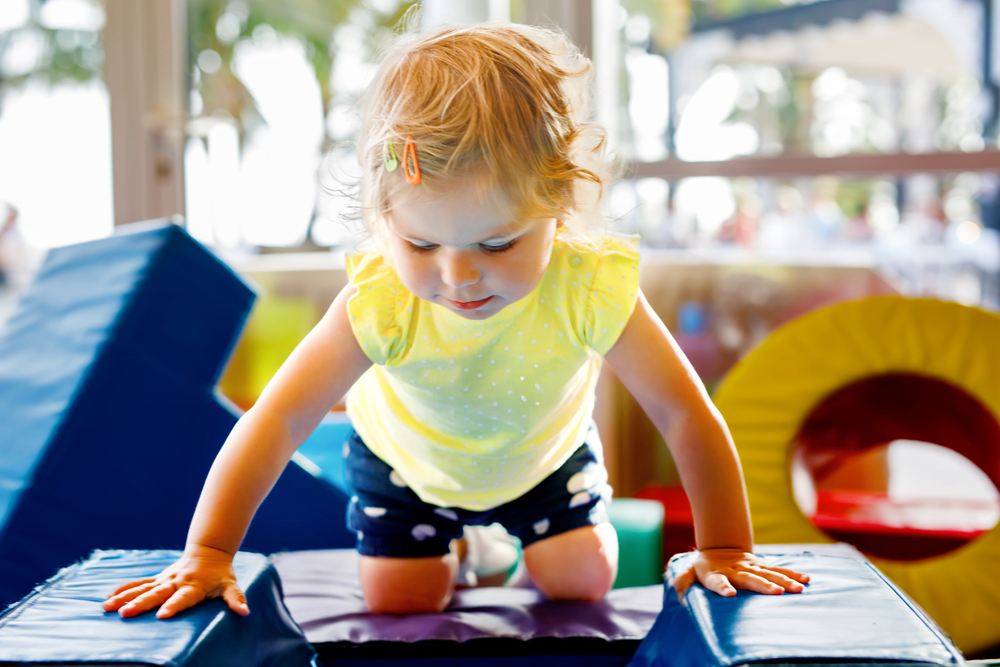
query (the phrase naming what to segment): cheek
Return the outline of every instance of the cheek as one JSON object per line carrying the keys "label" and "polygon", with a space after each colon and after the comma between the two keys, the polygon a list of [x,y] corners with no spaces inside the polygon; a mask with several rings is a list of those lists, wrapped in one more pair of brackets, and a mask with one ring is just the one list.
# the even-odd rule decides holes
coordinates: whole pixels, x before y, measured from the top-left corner
{"label": "cheek", "polygon": [[423,292],[434,282],[432,278],[433,273],[430,269],[430,264],[427,259],[397,246],[393,248],[393,266],[400,280],[407,289],[418,296],[424,296]]}
{"label": "cheek", "polygon": [[546,248],[535,247],[529,252],[522,253],[511,261],[504,263],[503,267],[498,273],[497,277],[502,279],[505,284],[521,293],[520,296],[525,296],[536,287],[542,278],[550,260],[550,252],[544,252]]}

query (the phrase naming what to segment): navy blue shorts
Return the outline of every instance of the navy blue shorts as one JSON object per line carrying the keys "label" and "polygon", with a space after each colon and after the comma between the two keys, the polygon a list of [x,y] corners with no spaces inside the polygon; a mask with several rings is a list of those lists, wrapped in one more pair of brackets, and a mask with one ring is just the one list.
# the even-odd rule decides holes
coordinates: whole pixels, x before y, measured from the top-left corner
{"label": "navy blue shorts", "polygon": [[464,526],[500,523],[526,547],[537,541],[578,528],[608,522],[606,504],[612,497],[596,428],[591,427],[582,446],[557,470],[521,497],[489,510],[475,511],[454,507],[441,507],[423,502],[408,486],[398,486],[389,479],[391,475],[400,480],[391,467],[373,454],[354,431],[347,439],[345,477],[355,494],[348,505],[347,526],[358,534],[357,549],[361,555],[401,558],[433,557],[448,554],[452,540],[462,537]]}

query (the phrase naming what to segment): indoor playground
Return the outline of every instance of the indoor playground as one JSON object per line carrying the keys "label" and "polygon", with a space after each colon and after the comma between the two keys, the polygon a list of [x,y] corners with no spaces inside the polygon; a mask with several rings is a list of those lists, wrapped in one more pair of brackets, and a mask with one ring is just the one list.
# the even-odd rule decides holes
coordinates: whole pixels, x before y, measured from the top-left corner
{"label": "indoor playground", "polygon": [[[1000,665],[1000,396],[1000,45],[1000,0],[425,0],[421,9],[404,0],[1,0],[0,13],[0,666],[315,667],[734,667],[746,665],[948,667]],[[494,21],[557,26],[594,61],[595,119],[607,127],[628,173],[606,194],[607,215],[641,243],[639,285],[729,427],[745,480],[756,554],[769,565],[810,575],[799,594],[764,595],[743,590],[724,598],[696,583],[680,595],[672,584],[696,561],[695,521],[678,470],[659,432],[607,364],[597,381],[594,415],[614,496],[606,508],[620,546],[617,579],[602,601],[549,600],[526,576],[523,556],[501,572],[498,585],[461,586],[441,613],[376,615],[365,606],[355,534],[343,520],[355,493],[347,480],[348,437],[354,432],[342,399],[297,450],[255,515],[232,565],[251,612],[241,617],[216,597],[161,621],[151,612],[126,619],[101,605],[122,584],[155,576],[179,559],[208,472],[230,432],[347,284],[355,238],[341,218],[353,203],[323,178],[356,156],[344,147],[357,128],[350,113],[377,58],[375,43],[408,19],[420,28]],[[30,200],[31,159],[10,166],[30,95],[82,95],[88,85],[104,90],[106,161],[81,175],[88,178],[79,225],[48,188]],[[48,45],[27,65],[28,41]]]}
{"label": "indoor playground", "polygon": [[[760,553],[775,562],[809,571],[813,580],[801,596],[763,596],[742,592],[730,600],[695,587],[680,602],[672,587],[661,584],[663,567],[681,568],[694,541],[690,513],[680,487],[650,486],[611,503],[610,516],[622,543],[621,570],[613,591],[600,603],[551,603],[530,587],[462,589],[444,614],[382,617],[365,611],[351,534],[340,521],[350,492],[343,479],[343,443],[349,424],[334,411],[302,446],[257,514],[235,565],[254,613],[241,619],[216,599],[167,622],[148,616],[126,621],[99,608],[102,593],[129,579],[155,574],[175,557],[208,466],[240,410],[216,388],[238,339],[246,359],[256,346],[281,348],[283,336],[260,334],[247,322],[258,288],[247,283],[175,224],[155,221],[125,227],[111,238],[53,249],[6,325],[2,341],[4,452],[3,597],[9,608],[0,619],[0,655],[12,664],[359,664],[538,664],[657,665],[740,664],[748,662],[962,664],[962,652],[984,651],[998,643],[994,588],[981,574],[997,557],[994,531],[963,525],[944,529],[939,515],[962,514],[955,507],[897,503],[879,491],[818,490],[812,518],[796,502],[791,468],[794,457],[829,463],[899,439],[932,441],[962,454],[995,479],[1000,438],[996,340],[1000,340],[1000,316],[941,300],[875,296],[822,308],[782,326],[731,370],[714,395],[734,434],[744,467]],[[138,482],[103,486],[105,476]],[[138,477],[132,471],[153,467],[157,474]],[[226,373],[254,375],[231,365]]]}

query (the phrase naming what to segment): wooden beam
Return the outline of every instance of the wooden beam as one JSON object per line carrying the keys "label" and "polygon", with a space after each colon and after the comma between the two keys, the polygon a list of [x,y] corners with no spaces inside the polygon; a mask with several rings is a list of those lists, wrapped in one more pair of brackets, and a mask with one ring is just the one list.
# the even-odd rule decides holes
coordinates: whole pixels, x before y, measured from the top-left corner
{"label": "wooden beam", "polygon": [[1000,172],[1000,149],[972,153],[956,152],[943,152],[920,154],[860,154],[831,157],[822,157],[803,155],[781,155],[765,157],[746,157],[714,162],[690,162],[674,159],[651,163],[632,163],[632,177],[659,177],[670,181],[693,177],[713,176],[730,177],[784,177],[834,175],[846,175],[863,177],[925,173]]}
{"label": "wooden beam", "polygon": [[185,205],[183,159],[185,141],[184,126],[187,109],[186,0],[106,0],[107,22],[104,31],[105,56],[105,79],[110,101],[113,167],[114,212],[115,225],[183,214]]}

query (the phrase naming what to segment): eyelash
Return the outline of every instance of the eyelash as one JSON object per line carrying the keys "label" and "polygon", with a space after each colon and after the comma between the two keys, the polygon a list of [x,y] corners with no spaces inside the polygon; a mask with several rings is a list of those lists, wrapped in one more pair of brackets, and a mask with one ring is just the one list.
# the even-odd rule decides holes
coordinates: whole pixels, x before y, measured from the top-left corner
{"label": "eyelash", "polygon": [[406,242],[411,252],[422,254],[431,252],[437,248],[437,245],[427,246],[423,246],[417,245],[411,242]]}
{"label": "eyelash", "polygon": [[516,239],[499,246],[480,245],[480,249],[488,254],[494,255],[503,253],[511,249],[517,243],[517,239]]}
{"label": "eyelash", "polygon": [[[480,249],[487,254],[492,255],[497,255],[512,249],[518,240],[516,239],[499,246],[479,245]],[[410,242],[408,243],[410,251],[420,254],[429,253],[436,249],[438,245],[422,246]]]}

